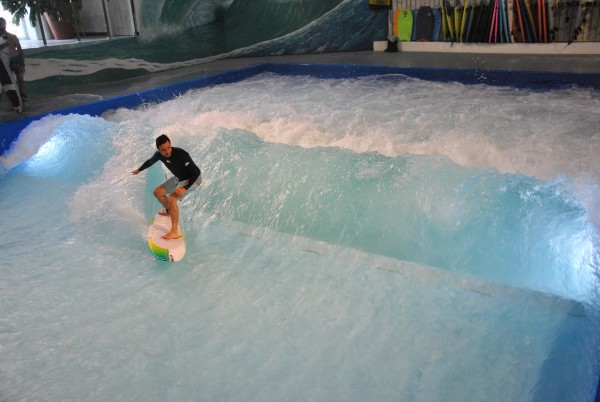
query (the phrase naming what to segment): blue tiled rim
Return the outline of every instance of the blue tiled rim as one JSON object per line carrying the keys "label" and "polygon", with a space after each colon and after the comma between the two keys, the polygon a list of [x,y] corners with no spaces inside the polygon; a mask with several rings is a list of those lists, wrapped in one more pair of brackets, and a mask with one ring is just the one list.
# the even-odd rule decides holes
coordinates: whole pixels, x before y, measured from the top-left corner
{"label": "blue tiled rim", "polygon": [[284,75],[308,75],[321,78],[350,78],[370,75],[399,74],[431,81],[452,81],[467,84],[482,84],[508,86],[538,90],[546,90],[575,85],[600,89],[600,73],[583,74],[524,71],[509,71],[466,69],[428,68],[326,64],[289,64],[268,63],[198,78],[166,86],[159,87],[58,110],[0,124],[0,155],[4,154],[18,137],[21,131],[31,123],[48,115],[58,115],[77,114],[97,116],[108,110],[124,107],[133,108],[143,104],[164,102],[179,96],[189,90],[226,83],[236,82],[264,72],[271,72]]}
{"label": "blue tiled rim", "polygon": [[[284,75],[307,75],[322,78],[351,78],[370,75],[397,74],[432,81],[452,81],[467,84],[482,84],[542,90],[549,90],[576,85],[577,86],[600,89],[600,73],[569,73],[464,69],[428,68],[352,65],[326,64],[290,64],[268,63],[203,77],[178,83],[124,95],[28,117],[0,124],[0,155],[4,154],[16,140],[23,129],[33,122],[49,115],[60,115],[77,114],[97,116],[109,110],[120,108],[134,108],[142,104],[160,103],[184,94],[188,90],[240,81],[264,72],[271,72]],[[595,401],[600,402],[600,378],[599,378]]]}

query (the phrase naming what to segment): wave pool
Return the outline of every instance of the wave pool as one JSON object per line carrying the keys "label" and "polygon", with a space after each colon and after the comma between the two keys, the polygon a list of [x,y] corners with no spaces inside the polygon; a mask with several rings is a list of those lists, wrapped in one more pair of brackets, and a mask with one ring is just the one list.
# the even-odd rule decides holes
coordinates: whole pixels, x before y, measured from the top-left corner
{"label": "wave pool", "polygon": [[[373,401],[594,401],[598,377],[598,246],[600,171],[600,91],[577,86],[546,90],[427,81],[394,73],[347,79],[325,79],[264,73],[242,81],[196,89],[167,102],[113,110],[96,117],[78,114],[47,116],[30,124],[0,160],[0,249],[2,254],[0,290],[0,400],[50,400]],[[163,132],[191,154],[203,171],[204,185],[184,199],[182,211],[188,249],[185,260],[174,264],[154,260],[144,238],[150,217],[160,207],[151,194],[163,174],[158,164],[137,177],[129,174],[154,152],[154,138]]]}

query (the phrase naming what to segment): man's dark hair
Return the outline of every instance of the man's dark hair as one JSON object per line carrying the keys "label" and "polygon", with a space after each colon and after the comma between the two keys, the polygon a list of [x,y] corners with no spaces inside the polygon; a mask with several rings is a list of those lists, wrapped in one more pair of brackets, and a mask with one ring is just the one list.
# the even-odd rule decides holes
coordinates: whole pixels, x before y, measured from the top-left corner
{"label": "man's dark hair", "polygon": [[167,142],[170,142],[170,139],[164,134],[163,134],[156,138],[156,148],[160,148],[159,147]]}

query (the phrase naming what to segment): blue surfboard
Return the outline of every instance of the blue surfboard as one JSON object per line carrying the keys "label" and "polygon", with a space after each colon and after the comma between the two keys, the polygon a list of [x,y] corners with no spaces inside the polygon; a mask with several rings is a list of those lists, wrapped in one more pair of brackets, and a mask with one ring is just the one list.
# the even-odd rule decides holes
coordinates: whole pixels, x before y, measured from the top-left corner
{"label": "blue surfboard", "polygon": [[439,41],[440,33],[441,33],[442,21],[442,16],[440,11],[438,8],[434,8],[433,11],[434,18],[434,22],[433,41]]}

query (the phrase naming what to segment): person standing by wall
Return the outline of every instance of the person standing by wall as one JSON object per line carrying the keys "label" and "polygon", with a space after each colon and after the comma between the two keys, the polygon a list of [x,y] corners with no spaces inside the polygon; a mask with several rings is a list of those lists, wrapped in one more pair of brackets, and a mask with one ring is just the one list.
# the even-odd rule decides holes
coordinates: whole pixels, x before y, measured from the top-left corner
{"label": "person standing by wall", "polygon": [[[6,31],[6,20],[0,16],[0,36],[6,36],[4,45],[8,50],[10,58],[10,70],[14,73],[17,78],[18,89],[22,100],[27,100],[27,95],[25,94],[24,85],[25,61],[24,53],[19,40],[17,36]],[[0,50],[2,50],[2,45],[0,45]]]}
{"label": "person standing by wall", "polygon": [[2,18],[0,18],[0,94],[5,91],[14,109],[17,113],[21,113],[23,110],[23,105],[22,100],[18,92],[18,88],[16,82],[16,78],[10,68],[10,48],[12,42],[10,34],[6,33],[6,21]]}

